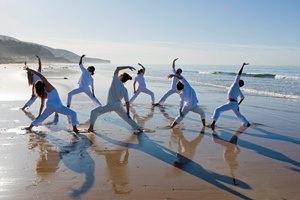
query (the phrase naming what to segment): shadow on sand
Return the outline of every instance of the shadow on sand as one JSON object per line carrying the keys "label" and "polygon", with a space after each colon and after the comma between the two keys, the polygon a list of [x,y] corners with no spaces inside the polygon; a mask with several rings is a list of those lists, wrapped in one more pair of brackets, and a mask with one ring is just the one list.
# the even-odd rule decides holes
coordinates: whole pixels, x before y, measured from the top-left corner
{"label": "shadow on sand", "polygon": [[[118,145],[129,148],[135,149],[150,155],[157,159],[158,159],[168,164],[176,167],[213,185],[238,197],[242,199],[252,199],[246,196],[231,188],[222,183],[233,185],[231,177],[219,174],[205,169],[199,164],[188,158],[185,158],[185,164],[174,165],[174,161],[178,161],[178,157],[177,153],[163,146],[158,144],[149,138],[146,134],[142,133],[137,136],[138,143],[134,144],[117,140],[110,138],[105,135],[99,133],[95,133],[95,135],[113,144]],[[251,189],[251,187],[246,183],[238,179],[239,183],[238,187],[245,189]]]}

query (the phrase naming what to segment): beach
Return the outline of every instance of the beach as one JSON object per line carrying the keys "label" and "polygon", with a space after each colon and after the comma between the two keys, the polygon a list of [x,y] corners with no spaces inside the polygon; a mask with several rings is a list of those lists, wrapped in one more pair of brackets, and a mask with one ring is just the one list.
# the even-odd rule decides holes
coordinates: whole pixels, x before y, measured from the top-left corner
{"label": "beach", "polygon": [[[299,199],[300,175],[300,131],[299,116],[300,112],[299,81],[296,75],[277,76],[276,86],[270,84],[277,75],[264,75],[269,77],[258,78],[247,70],[251,70],[251,66],[245,68],[245,99],[239,108],[252,125],[248,128],[242,126],[231,111],[223,113],[217,123],[216,132],[207,127],[203,129],[199,116],[191,112],[172,130],[168,126],[178,114],[179,104],[179,96],[175,94],[168,98],[165,107],[152,107],[150,96],[141,93],[131,107],[131,117],[146,130],[140,134],[134,134],[132,128],[115,113],[107,113],[97,119],[94,133],[87,132],[90,111],[97,106],[85,95],[81,94],[73,97],[71,109],[77,112],[81,132],[78,139],[74,138],[71,127],[66,116],[61,115],[57,118],[53,115],[46,119],[41,126],[33,128],[33,133],[24,130],[38,114],[40,103],[39,99],[25,112],[20,109],[31,96],[31,88],[27,83],[26,72],[21,64],[0,65],[0,199],[10,200],[27,199],[159,199],[167,200],[192,199]],[[235,75],[225,74],[223,78],[212,73],[192,73],[182,65],[184,75],[195,89],[201,106],[205,111],[207,124],[211,122],[211,117],[215,108],[225,103],[227,90]],[[81,72],[76,64],[45,64],[42,72],[57,89],[63,103],[66,103],[67,93],[76,87]],[[147,85],[155,94],[157,102],[170,87],[171,81],[166,78],[171,71],[171,66],[166,66],[160,71],[158,66],[148,67],[145,76]],[[114,65],[95,65],[95,95],[105,106],[108,91],[113,75]],[[124,85],[128,88],[129,96],[133,95],[133,80]],[[230,72],[237,72],[239,65],[234,68],[228,68]],[[215,66],[212,71],[224,71]],[[36,70],[37,64],[28,64]],[[134,77],[137,73],[126,70]],[[291,84],[291,90],[284,89]],[[216,77],[214,81],[209,77]]]}

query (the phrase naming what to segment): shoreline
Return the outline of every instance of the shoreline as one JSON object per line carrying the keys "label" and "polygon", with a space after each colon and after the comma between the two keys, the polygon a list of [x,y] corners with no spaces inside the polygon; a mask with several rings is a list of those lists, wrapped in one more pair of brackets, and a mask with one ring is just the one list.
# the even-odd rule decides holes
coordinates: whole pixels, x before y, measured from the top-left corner
{"label": "shoreline", "polygon": [[[0,112],[0,153],[2,162],[0,168],[0,198],[9,199],[99,199],[99,195],[104,199],[177,199],[227,199],[297,199],[299,195],[300,161],[299,153],[300,147],[300,136],[296,133],[300,128],[297,121],[300,111],[298,102],[282,99],[248,95],[241,106],[242,112],[253,125],[242,132],[239,122],[231,112],[224,112],[218,121],[216,129],[218,137],[214,137],[211,129],[207,128],[201,133],[200,117],[190,112],[179,125],[173,129],[165,128],[178,113],[178,95],[174,94],[167,100],[167,104],[163,109],[158,107],[151,109],[149,96],[141,94],[132,106],[131,115],[139,124],[147,128],[146,132],[138,136],[133,134],[131,128],[114,113],[108,113],[98,118],[95,125],[95,134],[82,132],[79,141],[74,140],[70,132],[70,126],[65,116],[60,116],[56,123],[53,115],[46,119],[43,124],[30,133],[23,132],[22,127],[29,125],[31,119],[17,108],[24,106],[25,100],[1,101]],[[205,111],[207,123],[211,121],[210,117],[215,107],[225,103],[226,91],[195,85],[199,102]],[[71,107],[77,112],[80,123],[79,129],[86,129],[90,112],[95,106],[86,95],[77,95]],[[77,85],[79,74],[70,74],[68,79],[50,79],[58,89],[64,103],[66,99],[66,93]],[[102,79],[96,78],[95,92],[101,103],[105,104],[112,74],[101,73]],[[31,91],[24,80],[13,76],[10,80],[17,80],[13,91],[26,98]],[[165,93],[171,83],[148,83],[149,88],[155,91],[156,102]],[[39,99],[29,109],[32,115],[37,115],[39,107]],[[126,85],[131,98],[133,81]],[[235,135],[236,145],[228,141]],[[181,164],[173,165],[177,160]],[[234,177],[237,185],[234,184]]]}

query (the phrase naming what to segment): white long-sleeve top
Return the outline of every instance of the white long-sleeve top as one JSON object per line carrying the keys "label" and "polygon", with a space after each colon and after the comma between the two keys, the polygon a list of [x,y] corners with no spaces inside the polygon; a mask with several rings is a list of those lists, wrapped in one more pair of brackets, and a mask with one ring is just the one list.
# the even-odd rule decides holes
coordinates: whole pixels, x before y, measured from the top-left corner
{"label": "white long-sleeve top", "polygon": [[180,95],[180,108],[187,107],[193,108],[193,107],[197,106],[198,102],[197,96],[195,91],[194,90],[185,78],[183,76],[183,79],[181,80],[184,86],[183,90],[181,91],[179,95]]}
{"label": "white long-sleeve top", "polygon": [[134,80],[134,81],[138,82],[138,89],[146,88],[146,86],[145,79],[143,74],[137,74],[137,75]]}
{"label": "white long-sleeve top", "polygon": [[[178,78],[174,76],[172,79],[172,83],[171,88],[174,90],[176,90],[177,81],[178,83],[179,79]],[[173,69],[173,74],[176,74],[176,72],[174,68]]]}
{"label": "white long-sleeve top", "polygon": [[113,78],[109,91],[108,95],[107,104],[112,105],[114,105],[122,102],[121,101],[124,97],[125,102],[129,102],[128,92],[123,83],[119,80],[118,75],[119,74],[114,74]]}
{"label": "white long-sleeve top", "polygon": [[242,76],[238,75],[235,78],[234,82],[233,83],[230,87],[227,94],[227,98],[229,99],[233,99],[237,101],[239,96],[243,99],[244,97],[243,93],[241,92],[239,84],[240,78]]}
{"label": "white long-sleeve top", "polygon": [[88,88],[90,86],[93,91],[94,87],[94,80],[91,74],[83,65],[84,64],[80,64],[79,66],[82,72],[81,76],[78,82],[79,86],[79,87]]}

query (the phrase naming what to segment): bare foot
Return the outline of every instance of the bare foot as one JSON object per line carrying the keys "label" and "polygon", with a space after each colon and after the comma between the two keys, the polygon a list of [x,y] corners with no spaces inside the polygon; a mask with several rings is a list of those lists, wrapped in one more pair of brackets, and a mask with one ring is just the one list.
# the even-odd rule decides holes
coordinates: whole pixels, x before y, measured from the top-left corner
{"label": "bare foot", "polygon": [[94,129],[89,128],[87,131],[90,132],[94,132]]}
{"label": "bare foot", "polygon": [[143,129],[141,128],[137,128],[139,129],[134,130],[134,134],[139,134],[143,132]]}
{"label": "bare foot", "polygon": [[79,133],[79,129],[78,131],[77,127],[73,127],[73,131],[77,134]]}

